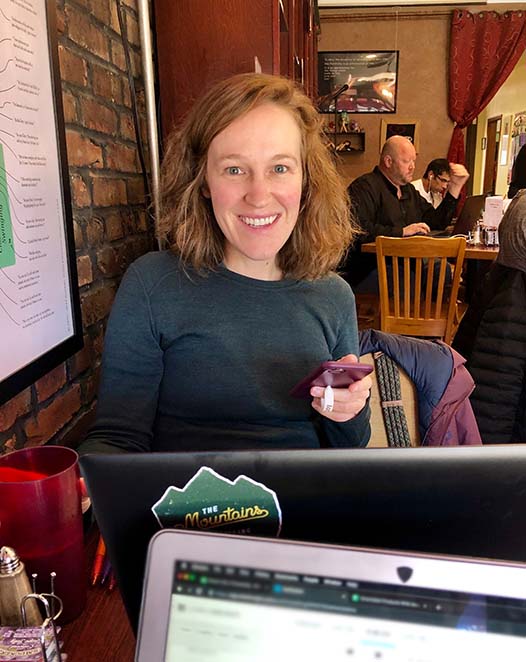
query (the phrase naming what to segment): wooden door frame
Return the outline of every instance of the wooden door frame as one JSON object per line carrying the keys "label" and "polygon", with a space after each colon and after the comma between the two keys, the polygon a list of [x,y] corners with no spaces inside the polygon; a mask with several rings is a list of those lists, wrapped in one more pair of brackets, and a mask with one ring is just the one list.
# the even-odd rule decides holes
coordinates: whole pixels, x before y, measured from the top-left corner
{"label": "wooden door frame", "polygon": [[[486,152],[484,160],[484,171],[482,192],[486,194],[494,194],[496,181],[496,168],[498,164],[498,158],[500,142],[500,133],[502,126],[502,115],[498,115],[487,119],[486,124]],[[490,137],[493,138],[493,135],[490,136],[490,125],[495,125],[495,131],[494,133],[495,139],[490,141]]]}

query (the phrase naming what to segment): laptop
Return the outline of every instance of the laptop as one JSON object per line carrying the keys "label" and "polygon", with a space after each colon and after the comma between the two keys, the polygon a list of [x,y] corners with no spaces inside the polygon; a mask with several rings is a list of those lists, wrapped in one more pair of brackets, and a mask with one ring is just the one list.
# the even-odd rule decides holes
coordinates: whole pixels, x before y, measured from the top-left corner
{"label": "laptop", "polygon": [[461,211],[452,228],[444,230],[434,230],[429,233],[429,236],[437,238],[446,237],[451,237],[461,235],[468,236],[469,233],[474,230],[477,222],[482,216],[484,210],[486,194],[467,196]]}
{"label": "laptop", "polygon": [[[161,528],[161,522],[152,508],[165,498],[169,489],[172,495],[186,497],[188,490],[196,488],[205,471],[208,478],[220,481],[205,497],[206,506],[214,503],[215,494],[240,480],[264,487],[268,491],[252,501],[274,513],[275,518],[265,530],[266,519],[254,519],[241,528],[245,533],[316,542],[519,561],[526,561],[526,445],[513,445],[470,447],[303,450],[188,453],[106,454],[87,455],[81,458],[81,465],[92,500],[95,515],[105,542],[132,626],[137,627],[144,565],[149,541]],[[200,508],[191,506],[186,520],[169,526],[198,527],[221,533],[229,527],[220,521],[213,525],[217,512],[200,520]],[[235,508],[240,511],[239,501],[233,501]],[[218,510],[226,511],[228,503]]]}
{"label": "laptop", "polygon": [[329,662],[368,661],[391,662],[437,662],[461,660],[523,662],[526,658],[526,566],[460,558],[410,554],[184,531],[164,530],[153,537],[149,549],[135,662],[277,661]]}

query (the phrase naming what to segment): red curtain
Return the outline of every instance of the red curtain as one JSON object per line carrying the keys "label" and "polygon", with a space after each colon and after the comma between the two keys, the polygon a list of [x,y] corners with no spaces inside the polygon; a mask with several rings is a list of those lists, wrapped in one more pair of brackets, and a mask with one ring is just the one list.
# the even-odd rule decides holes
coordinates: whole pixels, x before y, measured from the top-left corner
{"label": "red curtain", "polygon": [[511,11],[501,14],[491,11],[486,11],[474,14],[464,10],[454,10],[451,29],[449,73],[449,116],[456,123],[449,148],[448,159],[453,162],[465,164],[465,155],[463,129],[473,121],[487,105],[510,74],[526,47],[526,11]]}

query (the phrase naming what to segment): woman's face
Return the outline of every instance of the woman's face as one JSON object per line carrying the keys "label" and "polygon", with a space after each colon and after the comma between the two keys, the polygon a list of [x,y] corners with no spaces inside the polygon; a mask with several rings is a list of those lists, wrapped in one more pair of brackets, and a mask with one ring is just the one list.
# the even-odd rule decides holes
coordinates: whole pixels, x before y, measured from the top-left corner
{"label": "woman's face", "polygon": [[298,219],[302,190],[301,132],[291,113],[276,104],[267,103],[257,107],[235,120],[212,140],[208,151],[206,173],[205,195],[211,198],[215,218],[225,238],[225,266],[236,273],[263,280],[278,280],[282,275],[277,264],[277,255],[290,236]]}

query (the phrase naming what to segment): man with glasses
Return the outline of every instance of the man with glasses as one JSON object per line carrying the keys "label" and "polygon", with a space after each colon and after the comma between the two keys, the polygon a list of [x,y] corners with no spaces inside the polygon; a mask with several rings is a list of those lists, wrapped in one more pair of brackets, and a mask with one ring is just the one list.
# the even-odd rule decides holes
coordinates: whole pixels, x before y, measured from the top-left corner
{"label": "man with glasses", "polygon": [[436,208],[440,205],[447,190],[450,180],[450,166],[447,159],[433,159],[428,165],[422,178],[411,182],[411,183],[424,199]]}
{"label": "man with glasses", "polygon": [[448,189],[442,201],[436,209],[421,196],[411,184],[415,167],[416,151],[412,143],[408,138],[396,135],[389,138],[383,145],[379,162],[372,172],[362,175],[352,182],[348,190],[354,215],[363,232],[359,238],[359,242],[348,255],[346,262],[343,266],[344,276],[357,292],[364,291],[371,291],[366,281],[363,289],[356,286],[366,279],[371,281],[377,289],[377,284],[374,271],[376,267],[376,255],[360,253],[360,244],[375,241],[377,236],[407,237],[420,234],[427,235],[432,230],[444,230],[451,222],[461,190],[470,175],[462,164],[449,163],[449,178]]}

